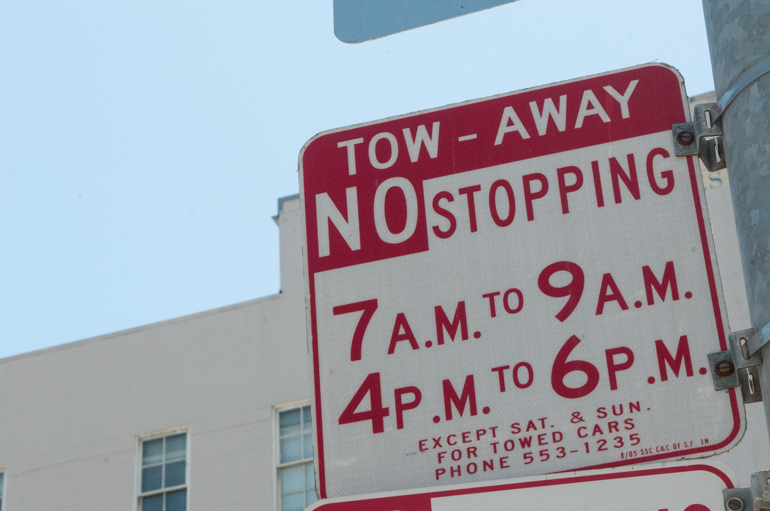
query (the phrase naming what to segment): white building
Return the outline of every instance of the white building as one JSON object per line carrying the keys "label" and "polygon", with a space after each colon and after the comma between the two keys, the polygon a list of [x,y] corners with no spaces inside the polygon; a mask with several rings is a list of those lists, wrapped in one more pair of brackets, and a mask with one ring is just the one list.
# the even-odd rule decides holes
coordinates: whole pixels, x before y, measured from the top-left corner
{"label": "white building", "polygon": [[[307,364],[299,199],[295,196],[280,200],[277,221],[280,231],[282,293],[189,316],[0,360],[0,507],[2,511],[61,510],[212,510],[298,510],[315,500],[309,406],[311,390]],[[706,177],[707,195],[732,332],[750,327],[739,258],[726,173]],[[770,450],[761,403],[747,405],[748,431],[738,448],[718,458],[734,470],[745,487],[752,471],[770,468]]]}

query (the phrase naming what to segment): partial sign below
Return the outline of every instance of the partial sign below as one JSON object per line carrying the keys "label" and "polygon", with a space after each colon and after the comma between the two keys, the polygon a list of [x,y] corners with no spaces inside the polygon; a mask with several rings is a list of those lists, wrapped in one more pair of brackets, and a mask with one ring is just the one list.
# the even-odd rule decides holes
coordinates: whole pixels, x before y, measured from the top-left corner
{"label": "partial sign below", "polygon": [[308,327],[311,338],[318,487],[322,498],[617,466],[673,458],[708,456],[729,450],[741,439],[745,426],[743,405],[734,389],[715,392],[707,354],[726,350],[726,317],[700,174],[695,158],[675,156],[671,126],[689,119],[682,77],[671,67],[653,64],[327,132],[314,137],[302,151],[300,164],[306,262]]}
{"label": "partial sign below", "polygon": [[344,0],[334,0],[334,33],[341,42],[356,43],[378,38],[497,6],[512,2],[516,0]]}
{"label": "partial sign below", "polygon": [[736,487],[736,478],[723,464],[703,463],[678,463],[643,465],[621,470],[614,469],[563,474],[497,482],[455,486],[407,492],[396,492],[317,501],[308,511],[466,511],[473,510],[496,511],[568,510],[605,511],[725,511],[722,490]]}

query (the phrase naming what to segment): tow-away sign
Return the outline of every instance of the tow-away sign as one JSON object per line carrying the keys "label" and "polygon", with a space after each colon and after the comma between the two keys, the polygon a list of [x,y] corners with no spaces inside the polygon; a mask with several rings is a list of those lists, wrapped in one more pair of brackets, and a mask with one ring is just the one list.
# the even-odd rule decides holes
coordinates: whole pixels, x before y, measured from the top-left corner
{"label": "tow-away sign", "polygon": [[536,475],[585,468],[609,467],[668,458],[700,457],[726,451],[738,442],[744,431],[743,405],[735,391],[715,392],[706,354],[726,349],[726,317],[699,170],[691,157],[676,157],[670,127],[689,118],[683,79],[672,67],[653,64],[326,132],[307,142],[300,157],[308,315],[314,388],[315,457],[317,485],[321,498]]}
{"label": "tow-away sign", "polygon": [[722,490],[736,487],[735,476],[722,464],[697,462],[644,465],[623,469],[611,469],[526,478],[490,483],[479,483],[405,492],[397,492],[318,501],[308,511],[357,511],[363,509],[370,511],[459,511],[477,510],[496,511],[567,510],[584,511],[725,511]]}

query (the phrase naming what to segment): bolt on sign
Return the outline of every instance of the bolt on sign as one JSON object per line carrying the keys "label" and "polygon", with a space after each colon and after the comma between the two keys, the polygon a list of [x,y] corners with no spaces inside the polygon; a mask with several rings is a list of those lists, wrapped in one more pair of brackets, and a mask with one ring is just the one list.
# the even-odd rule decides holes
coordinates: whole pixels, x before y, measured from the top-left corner
{"label": "bolt on sign", "polygon": [[745,428],[743,404],[734,390],[715,392],[707,354],[727,349],[725,311],[699,169],[693,157],[675,157],[671,125],[689,120],[683,78],[670,66],[652,64],[325,132],[308,141],[300,156],[308,324],[311,346],[317,486],[321,498],[528,476],[579,469],[611,467],[670,458],[698,458],[727,451],[739,442]]}
{"label": "bolt on sign", "polygon": [[308,511],[391,511],[395,509],[403,511],[466,511],[470,510],[505,511],[530,511],[534,509],[560,509],[602,511],[636,511],[640,509],[666,511],[725,511],[722,490],[737,487],[735,476],[724,465],[717,463],[680,463],[654,464],[622,469],[611,469],[525,478],[491,483],[476,483],[414,491],[389,493],[317,501]]}

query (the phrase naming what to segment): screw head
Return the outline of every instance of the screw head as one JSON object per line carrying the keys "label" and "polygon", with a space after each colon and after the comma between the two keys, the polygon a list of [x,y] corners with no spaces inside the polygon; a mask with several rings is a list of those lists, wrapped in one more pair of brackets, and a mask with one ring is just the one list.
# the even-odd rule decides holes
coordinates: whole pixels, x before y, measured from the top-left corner
{"label": "screw head", "polygon": [[744,503],[743,500],[737,497],[733,497],[729,499],[728,498],[727,506],[730,510],[735,511],[742,511],[744,507]]}
{"label": "screw head", "polygon": [[715,369],[717,376],[724,378],[731,376],[735,370],[733,363],[727,360],[723,360],[716,364]]}
{"label": "screw head", "polygon": [[684,146],[689,146],[695,141],[695,137],[693,133],[688,131],[682,131],[677,134],[676,138],[678,143]]}

